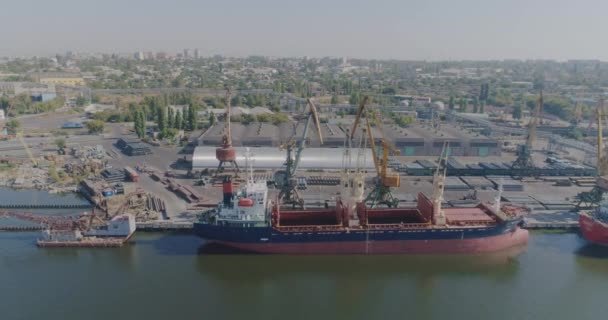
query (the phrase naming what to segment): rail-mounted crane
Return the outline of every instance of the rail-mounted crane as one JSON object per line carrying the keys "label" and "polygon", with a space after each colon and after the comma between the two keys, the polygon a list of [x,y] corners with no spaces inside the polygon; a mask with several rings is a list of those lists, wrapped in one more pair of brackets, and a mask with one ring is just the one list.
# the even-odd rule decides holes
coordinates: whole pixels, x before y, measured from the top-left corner
{"label": "rail-mounted crane", "polygon": [[589,191],[579,193],[576,197],[578,201],[576,209],[580,209],[598,206],[603,199],[606,192],[608,192],[608,155],[605,149],[603,139],[603,129],[602,122],[606,116],[604,113],[604,101],[602,97],[598,104],[595,117],[594,117],[597,121],[598,132],[597,135],[597,162],[596,166],[598,175],[596,185]]}
{"label": "rail-mounted crane", "polygon": [[538,124],[540,117],[541,111],[543,107],[543,94],[542,90],[541,90],[533,115],[528,125],[527,135],[525,144],[518,146],[517,151],[517,157],[512,166],[513,169],[517,169],[524,174],[531,173],[534,168],[534,162],[533,164],[532,154],[533,144],[536,138],[536,128]]}
{"label": "rail-mounted crane", "polygon": [[297,179],[295,175],[300,163],[302,152],[306,145],[310,126],[310,122],[313,122],[321,144],[323,144],[323,140],[321,130],[318,114],[315,106],[311,99],[306,99],[309,107],[306,119],[303,135],[298,139],[293,137],[285,143],[281,144],[280,149],[286,150],[286,154],[285,169],[276,172],[274,177],[275,185],[280,189],[279,198],[284,205],[290,205],[304,208],[304,203],[297,190]]}
{"label": "rail-mounted crane", "polygon": [[216,149],[216,158],[219,162],[216,174],[224,171],[226,165],[230,164],[233,169],[235,174],[238,175],[239,169],[238,165],[236,161],[236,149],[232,146],[231,125],[231,98],[232,96],[230,88],[226,88],[226,105],[224,134],[222,138],[222,145]]}
{"label": "rail-mounted crane", "polygon": [[[378,119],[377,113],[371,112],[364,107],[368,100],[367,95],[361,102],[358,108],[356,117],[351,134],[351,140],[353,139],[358,125],[363,114],[365,111],[366,132],[368,136],[369,143],[372,150],[373,160],[377,175],[374,185],[372,190],[365,199],[365,203],[368,203],[372,208],[378,205],[385,205],[389,207],[397,207],[399,200],[392,196],[391,188],[395,188],[400,186],[400,175],[389,171],[388,166],[388,160],[389,154],[398,155],[401,153],[391,145],[384,136],[382,125]],[[371,124],[372,120],[382,135],[381,140],[382,158],[377,155],[375,142]]]}

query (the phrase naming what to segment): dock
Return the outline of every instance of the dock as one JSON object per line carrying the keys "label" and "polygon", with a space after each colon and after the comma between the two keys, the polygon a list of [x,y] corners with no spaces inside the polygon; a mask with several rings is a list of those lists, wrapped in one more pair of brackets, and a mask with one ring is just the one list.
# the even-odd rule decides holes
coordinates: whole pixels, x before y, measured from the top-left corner
{"label": "dock", "polygon": [[529,229],[561,229],[565,230],[578,229],[579,227],[579,218],[577,212],[544,212],[534,213],[527,215],[524,219],[524,228]]}
{"label": "dock", "polygon": [[45,227],[43,226],[14,226],[8,225],[6,226],[0,226],[0,233],[1,231],[12,232],[21,232],[40,231],[45,229]]}
{"label": "dock", "polygon": [[168,221],[154,221],[150,222],[136,222],[136,230],[139,231],[150,232],[173,231],[183,231],[190,232],[193,228],[193,222],[183,221],[178,222]]}
{"label": "dock", "polygon": [[1,209],[89,209],[92,207],[91,204],[53,204],[45,203],[47,204],[24,203],[2,203],[0,206]]}

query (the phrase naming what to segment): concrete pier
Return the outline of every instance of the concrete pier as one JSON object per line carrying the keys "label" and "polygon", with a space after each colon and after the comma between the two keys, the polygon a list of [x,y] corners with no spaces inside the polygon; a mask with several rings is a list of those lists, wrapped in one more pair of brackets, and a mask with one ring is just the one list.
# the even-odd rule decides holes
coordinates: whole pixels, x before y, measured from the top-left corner
{"label": "concrete pier", "polygon": [[579,227],[578,216],[577,212],[540,212],[527,215],[524,219],[524,228],[529,229],[576,229]]}
{"label": "concrete pier", "polygon": [[151,222],[138,222],[136,225],[136,230],[139,231],[157,232],[164,231],[182,231],[191,232],[193,227],[193,222],[189,222],[185,221],[181,222],[165,221],[153,221]]}

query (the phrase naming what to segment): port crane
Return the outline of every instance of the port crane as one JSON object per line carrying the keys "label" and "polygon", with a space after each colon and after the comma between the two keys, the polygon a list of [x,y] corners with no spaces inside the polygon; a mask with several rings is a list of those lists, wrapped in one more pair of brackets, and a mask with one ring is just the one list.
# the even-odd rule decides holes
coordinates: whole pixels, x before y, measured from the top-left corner
{"label": "port crane", "polygon": [[[391,145],[385,137],[382,129],[382,125],[376,112],[371,112],[364,107],[368,100],[367,95],[361,102],[358,108],[350,139],[353,140],[357,127],[364,112],[365,112],[365,129],[363,134],[367,133],[370,146],[372,150],[372,156],[375,168],[377,174],[374,185],[372,190],[365,199],[365,203],[369,203],[372,208],[378,205],[385,205],[389,207],[397,207],[399,200],[392,196],[391,188],[395,188],[400,186],[400,178],[399,174],[389,172],[388,165],[388,160],[389,154],[398,155],[401,153]],[[376,146],[372,129],[372,121],[381,134],[382,157],[377,156]]]}
{"label": "port crane", "polygon": [[533,144],[536,138],[536,128],[538,124],[542,108],[544,103],[543,100],[543,93],[540,89],[540,94],[533,114],[528,125],[527,135],[526,139],[525,144],[517,146],[517,157],[512,166],[513,169],[517,169],[522,173],[532,173],[534,166],[532,155]]}
{"label": "port crane", "polygon": [[608,155],[605,149],[603,139],[603,130],[602,123],[605,116],[608,123],[608,116],[604,114],[604,100],[602,97],[599,101],[594,118],[596,119],[598,132],[597,135],[597,155],[596,166],[598,175],[595,186],[589,191],[579,193],[576,197],[578,201],[576,208],[578,210],[585,208],[596,207],[603,200],[605,192],[608,192]]}
{"label": "port crane", "polygon": [[300,163],[302,152],[306,145],[310,126],[310,122],[313,122],[321,144],[323,144],[323,139],[318,115],[316,107],[311,99],[306,99],[309,109],[304,127],[303,135],[297,140],[293,137],[285,143],[281,144],[280,149],[286,151],[285,169],[276,172],[274,178],[275,184],[280,190],[279,197],[284,205],[291,205],[295,208],[296,207],[304,208],[304,202],[301,198],[297,190],[297,179],[295,175]]}
{"label": "port crane", "polygon": [[236,161],[236,151],[232,145],[231,128],[231,101],[232,93],[230,88],[226,88],[226,107],[224,125],[224,134],[222,138],[222,145],[216,149],[216,158],[219,162],[218,167],[216,172],[216,176],[221,172],[223,172],[227,164],[230,164],[234,171],[237,176],[240,170]]}
{"label": "port crane", "polygon": [[447,173],[447,163],[449,151],[449,144],[446,140],[443,145],[439,160],[439,163],[433,178],[433,193],[432,197],[433,209],[433,223],[438,226],[445,226],[447,222],[445,214],[442,208],[442,203],[444,199],[443,195],[444,195],[445,182]]}

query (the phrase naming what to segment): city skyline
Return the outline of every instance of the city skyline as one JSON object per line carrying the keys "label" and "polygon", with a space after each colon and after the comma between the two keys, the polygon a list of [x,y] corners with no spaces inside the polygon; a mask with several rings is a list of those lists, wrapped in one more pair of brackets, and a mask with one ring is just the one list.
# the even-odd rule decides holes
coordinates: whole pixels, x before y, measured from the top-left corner
{"label": "city skyline", "polygon": [[202,1],[182,1],[172,4],[154,0],[148,1],[135,0],[128,3],[111,0],[100,3],[89,1],[58,0],[51,3],[27,0],[12,3],[0,12],[0,38],[4,39],[4,45],[0,47],[0,56],[47,55],[68,51],[83,52],[121,52],[154,51],[181,52],[184,48],[199,49],[201,57],[217,54],[238,57],[252,55],[284,57],[337,57],[410,60],[468,60],[549,59],[553,60],[590,59],[608,60],[608,46],[599,40],[608,25],[602,17],[608,3],[592,0],[584,0],[574,3],[563,0],[518,0],[490,4],[476,0],[465,0],[454,3],[445,0],[425,1],[377,1],[373,3],[336,1],[327,2],[312,0],[305,3],[290,4],[275,0],[264,0],[253,3],[237,0],[221,3]]}

